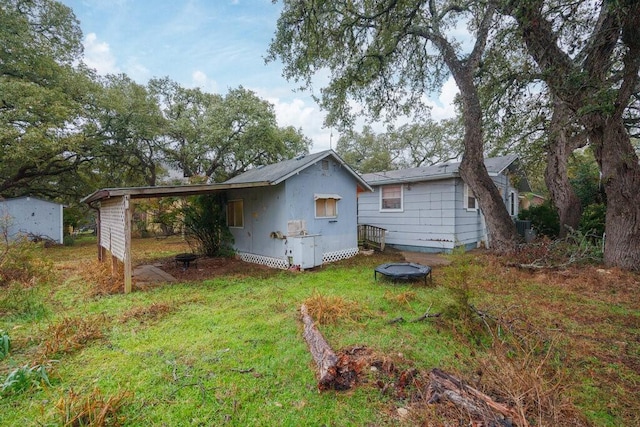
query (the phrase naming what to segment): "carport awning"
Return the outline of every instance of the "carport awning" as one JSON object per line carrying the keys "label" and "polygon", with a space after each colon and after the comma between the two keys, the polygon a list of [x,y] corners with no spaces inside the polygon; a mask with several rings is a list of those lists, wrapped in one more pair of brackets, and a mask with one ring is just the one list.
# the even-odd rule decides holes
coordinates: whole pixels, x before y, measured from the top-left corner
{"label": "carport awning", "polygon": [[152,198],[176,196],[187,196],[214,193],[219,191],[240,188],[262,187],[271,185],[270,182],[260,182],[229,184],[224,183],[210,184],[189,185],[167,186],[141,187],[115,188],[108,188],[98,190],[82,199],[81,202],[89,204],[114,197],[128,196],[133,199],[140,198]]}

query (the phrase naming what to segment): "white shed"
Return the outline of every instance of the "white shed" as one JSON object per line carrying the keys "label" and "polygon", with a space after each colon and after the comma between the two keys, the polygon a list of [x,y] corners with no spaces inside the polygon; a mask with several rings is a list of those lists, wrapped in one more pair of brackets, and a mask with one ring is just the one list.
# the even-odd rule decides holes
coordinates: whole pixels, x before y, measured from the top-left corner
{"label": "white shed", "polygon": [[40,199],[33,197],[26,196],[17,198],[0,200],[0,226],[4,234],[6,232],[9,239],[15,239],[23,236],[45,238],[63,244],[63,209],[64,205],[57,203]]}

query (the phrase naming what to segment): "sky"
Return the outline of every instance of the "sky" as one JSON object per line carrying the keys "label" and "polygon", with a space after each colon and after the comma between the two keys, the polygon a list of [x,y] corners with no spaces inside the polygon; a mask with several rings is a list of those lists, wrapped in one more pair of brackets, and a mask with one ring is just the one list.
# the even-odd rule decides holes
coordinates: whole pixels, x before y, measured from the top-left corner
{"label": "sky", "polygon": [[[325,114],[313,100],[309,91],[295,91],[297,85],[282,78],[282,64],[278,62],[265,63],[265,57],[276,28],[281,6],[268,0],[58,0],[72,9],[80,23],[84,36],[84,62],[102,75],[113,73],[124,73],[140,84],[145,84],[153,77],[168,77],[185,87],[198,87],[204,91],[224,95],[231,89],[243,86],[274,105],[278,124],[302,129],[303,134],[312,139],[311,153],[335,147],[340,134],[333,130],[322,126]],[[446,82],[440,95],[432,100],[432,117],[437,120],[454,116],[453,100],[458,90],[451,79]]]}

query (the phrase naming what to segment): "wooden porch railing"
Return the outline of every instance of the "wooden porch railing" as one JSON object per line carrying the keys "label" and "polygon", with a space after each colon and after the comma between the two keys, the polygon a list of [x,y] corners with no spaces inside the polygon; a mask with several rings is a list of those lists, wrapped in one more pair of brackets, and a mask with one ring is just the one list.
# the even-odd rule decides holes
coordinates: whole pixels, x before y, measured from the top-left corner
{"label": "wooden porch railing", "polygon": [[384,251],[385,243],[385,237],[386,229],[370,225],[364,224],[358,224],[358,245],[368,248],[375,248],[381,251]]}

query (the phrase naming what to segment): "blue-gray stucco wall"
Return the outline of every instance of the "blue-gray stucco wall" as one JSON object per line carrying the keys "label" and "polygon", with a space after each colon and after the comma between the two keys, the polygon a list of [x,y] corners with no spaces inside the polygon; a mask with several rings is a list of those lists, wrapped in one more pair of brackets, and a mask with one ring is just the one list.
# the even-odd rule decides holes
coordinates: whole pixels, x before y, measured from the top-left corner
{"label": "blue-gray stucco wall", "polygon": [[[328,158],[325,170],[322,161],[312,165],[290,177],[284,182],[276,186],[233,190],[227,193],[228,200],[242,199],[244,207],[244,228],[230,228],[235,240],[236,251],[277,258],[286,258],[288,240],[274,237],[279,232],[282,236],[287,236],[289,221],[304,220],[307,234],[320,235],[321,251],[325,253],[357,248],[357,183],[354,177],[337,162]],[[337,218],[315,218],[315,194],[332,194],[342,197],[337,203]]]}

